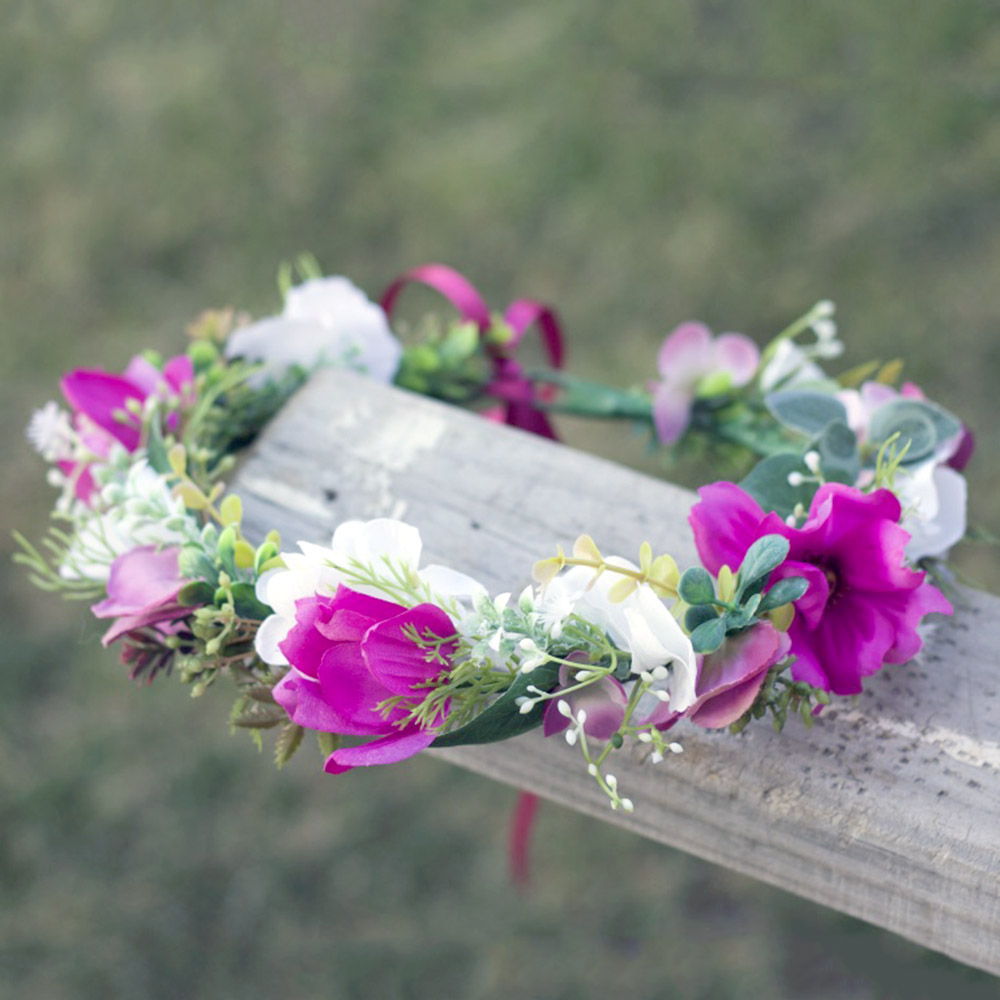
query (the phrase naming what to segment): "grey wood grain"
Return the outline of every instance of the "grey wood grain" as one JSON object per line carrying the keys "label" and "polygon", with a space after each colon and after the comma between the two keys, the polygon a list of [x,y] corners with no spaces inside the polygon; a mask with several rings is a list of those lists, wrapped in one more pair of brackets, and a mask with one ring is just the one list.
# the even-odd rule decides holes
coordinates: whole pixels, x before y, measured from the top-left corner
{"label": "grey wood grain", "polygon": [[[1000,633],[1000,599],[967,591],[955,617],[937,621],[918,661],[882,670],[859,699],[833,708],[809,731],[793,719],[779,737],[762,724],[736,737],[687,727],[676,731],[685,752],[654,766],[642,748],[620,752],[613,768],[623,792],[637,803],[634,815],[614,814],[581,765],[579,754],[559,739],[545,740],[536,732],[504,744],[436,751],[440,758],[541,795],[880,925],[972,965],[1000,974]],[[587,530],[605,552],[635,557],[642,540],[674,554],[682,568],[696,560],[686,517],[694,494],[605,461],[347,373],[329,371],[315,378],[272,424],[243,464],[235,484],[244,500],[248,531],[280,530],[286,550],[298,539],[326,543],[335,524],[350,518],[401,517],[420,527],[427,561],[448,563],[477,577],[494,593],[527,585],[533,561]]]}

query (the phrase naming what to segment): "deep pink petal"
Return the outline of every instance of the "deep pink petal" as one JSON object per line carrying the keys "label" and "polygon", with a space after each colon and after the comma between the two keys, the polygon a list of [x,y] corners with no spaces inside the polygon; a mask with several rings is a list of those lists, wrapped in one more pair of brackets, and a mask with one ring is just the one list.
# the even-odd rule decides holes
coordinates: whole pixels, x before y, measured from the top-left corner
{"label": "deep pink petal", "polygon": [[701,488],[698,492],[701,500],[690,510],[689,519],[701,563],[713,574],[717,574],[723,565],[727,565],[734,571],[738,569],[748,548],[757,539],[759,526],[765,513],[751,496],[734,483],[718,482]]}
{"label": "deep pink petal", "polygon": [[77,369],[61,379],[61,388],[67,401],[73,409],[83,414],[114,437],[129,451],[133,451],[139,446],[140,434],[138,421],[133,417],[127,424],[115,419],[115,412],[124,412],[128,400],[136,400],[141,403],[145,397],[139,388],[127,379],[98,370]]}
{"label": "deep pink petal", "polygon": [[829,580],[821,567],[805,562],[788,560],[772,572],[769,583],[773,584],[784,578],[800,576],[806,579],[808,588],[803,596],[794,602],[796,615],[802,617],[808,628],[815,628],[819,624],[829,599],[830,591]]}
{"label": "deep pink petal", "polygon": [[95,616],[100,618],[141,615],[157,607],[172,603],[186,581],[181,577],[178,567],[179,547],[170,547],[159,550],[153,545],[133,549],[116,558],[111,566],[107,588],[108,597],[90,608]]}
{"label": "deep pink petal", "polygon": [[404,710],[398,707],[386,716],[378,709],[378,705],[392,697],[393,693],[375,679],[367,668],[358,643],[339,643],[330,647],[324,655],[319,668],[318,679],[324,699],[346,723],[341,732],[358,735],[378,735],[394,731],[394,723],[404,716]]}
{"label": "deep pink petal", "polygon": [[182,354],[169,359],[164,366],[162,375],[169,387],[178,395],[185,396],[192,386],[194,381],[194,368],[192,360],[188,355]]}
{"label": "deep pink petal", "polygon": [[291,720],[297,724],[314,731],[339,733],[348,731],[350,724],[349,720],[344,720],[326,700],[318,683],[300,675],[293,668],[275,685],[272,692],[275,700],[288,714]]}
{"label": "deep pink petal", "polygon": [[953,614],[954,610],[949,600],[935,587],[925,582],[918,589],[907,594],[899,594],[893,602],[883,602],[883,613],[892,619],[895,630],[895,642],[884,656],[886,663],[901,663],[913,658],[922,647],[922,639],[918,631],[918,625],[923,617],[930,613]]}
{"label": "deep pink petal", "polygon": [[745,385],[752,379],[758,368],[760,359],[760,352],[755,342],[745,335],[736,333],[725,333],[718,337],[714,344],[714,369],[730,372],[733,387],[739,387]]}
{"label": "deep pink petal", "polygon": [[376,680],[394,694],[422,697],[427,691],[414,688],[417,684],[434,679],[450,668],[450,659],[458,648],[455,641],[446,642],[439,647],[440,657],[434,655],[434,651],[420,646],[411,639],[412,630],[422,638],[433,635],[439,639],[448,639],[456,634],[455,626],[447,614],[435,605],[423,604],[404,611],[369,628],[361,643],[361,653],[369,670]]}
{"label": "deep pink petal", "polygon": [[317,625],[325,622],[330,616],[333,599],[322,595],[315,595],[295,601],[296,616],[295,623],[289,631],[285,639],[278,643],[278,648],[292,666],[305,675],[313,678],[317,678],[320,663],[325,652],[329,649],[330,643],[317,629]]}
{"label": "deep pink petal", "polygon": [[434,730],[415,729],[384,737],[360,746],[343,748],[337,750],[327,758],[324,768],[327,773],[338,774],[359,766],[372,766],[396,763],[411,757],[428,747],[438,735]]}

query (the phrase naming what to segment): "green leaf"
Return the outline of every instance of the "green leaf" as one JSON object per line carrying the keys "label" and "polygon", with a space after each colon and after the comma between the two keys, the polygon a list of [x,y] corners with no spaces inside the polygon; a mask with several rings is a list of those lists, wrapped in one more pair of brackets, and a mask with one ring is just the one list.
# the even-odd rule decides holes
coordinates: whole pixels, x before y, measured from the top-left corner
{"label": "green leaf", "polygon": [[799,503],[807,509],[818,487],[816,482],[805,482],[797,486],[789,485],[788,475],[794,472],[806,477],[812,476],[799,454],[782,453],[762,459],[740,483],[741,487],[753,497],[765,511],[774,511],[783,519],[788,517]]}
{"label": "green leaf", "polygon": [[519,673],[507,690],[472,721],[456,730],[438,736],[430,746],[445,747],[494,742],[518,735],[536,727],[542,722],[544,703],[536,704],[529,713],[522,714],[515,700],[526,695],[528,686],[532,685],[544,691],[550,692],[558,685],[559,665],[550,663],[541,665],[528,673]]}
{"label": "green leaf", "polygon": [[231,588],[233,597],[234,609],[241,618],[257,621],[262,621],[274,612],[270,607],[257,599],[253,584],[246,582],[233,583]]}
{"label": "green leaf", "polygon": [[718,617],[718,611],[712,606],[708,604],[691,607],[688,609],[685,615],[684,625],[688,632],[692,633],[703,623]]}
{"label": "green leaf", "polygon": [[856,435],[844,422],[834,422],[829,424],[814,442],[813,446],[820,456],[820,464],[824,479],[843,483],[849,485],[854,485],[857,480],[861,467]]}
{"label": "green leaf", "polygon": [[162,435],[159,420],[150,420],[148,440],[146,444],[147,452],[147,460],[150,466],[154,471],[163,476],[172,475],[168,454]]}
{"label": "green leaf", "polygon": [[236,529],[231,525],[226,527],[221,531],[218,539],[217,550],[218,556],[224,570],[231,576],[237,576],[237,568],[235,563]]}
{"label": "green leaf", "polygon": [[833,396],[822,393],[791,389],[771,393],[764,400],[765,404],[774,417],[782,424],[792,429],[812,436],[822,432],[827,425],[833,422],[847,423],[847,413],[843,404]]}
{"label": "green leaf", "polygon": [[745,596],[761,589],[770,573],[787,559],[790,546],[788,540],[776,533],[764,536],[753,543],[747,551],[739,570],[740,587],[738,594],[740,601]]}
{"label": "green leaf", "polygon": [[705,622],[697,627],[691,635],[692,646],[695,652],[705,654],[713,652],[721,646],[726,637],[726,624],[722,618],[717,618]]}
{"label": "green leaf", "polygon": [[776,582],[765,594],[758,609],[758,613],[763,613],[792,602],[803,596],[808,588],[808,581],[803,577],[788,577]]}
{"label": "green leaf", "polygon": [[678,594],[683,601],[692,606],[711,604],[715,601],[715,590],[713,577],[703,567],[697,566],[687,569],[680,579],[678,586]]}
{"label": "green leaf", "polygon": [[280,770],[288,763],[301,744],[305,732],[301,726],[291,722],[280,731],[276,742],[274,758],[276,767]]}
{"label": "green leaf", "polygon": [[214,594],[214,587],[205,581],[195,580],[185,585],[176,596],[177,603],[186,607],[190,607],[212,603]]}
{"label": "green leaf", "polygon": [[928,401],[905,398],[886,404],[874,412],[869,427],[869,438],[877,446],[899,431],[898,447],[904,447],[909,439],[911,443],[904,460],[904,464],[912,464],[926,458],[944,441],[954,437],[962,431],[962,424],[954,415],[936,404]]}

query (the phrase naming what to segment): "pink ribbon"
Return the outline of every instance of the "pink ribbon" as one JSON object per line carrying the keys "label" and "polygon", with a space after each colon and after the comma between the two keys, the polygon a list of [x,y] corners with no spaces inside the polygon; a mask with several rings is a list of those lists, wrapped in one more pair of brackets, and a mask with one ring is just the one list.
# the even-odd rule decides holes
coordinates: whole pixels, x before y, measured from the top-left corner
{"label": "pink ribbon", "polygon": [[[529,329],[536,326],[548,361],[555,368],[562,367],[565,351],[561,329],[554,310],[534,300],[520,299],[510,304],[504,314],[504,320],[514,333],[511,341],[504,345],[488,345],[494,375],[484,390],[490,395],[504,402],[500,405],[484,412],[485,417],[555,440],[557,436],[546,414],[534,404],[545,396],[535,389],[514,354]],[[395,280],[386,290],[381,299],[383,309],[389,317],[400,293],[408,284],[419,283],[431,288],[447,299],[465,320],[475,323],[484,338],[491,324],[490,311],[479,291],[463,275],[446,265],[431,263],[411,269]]]}

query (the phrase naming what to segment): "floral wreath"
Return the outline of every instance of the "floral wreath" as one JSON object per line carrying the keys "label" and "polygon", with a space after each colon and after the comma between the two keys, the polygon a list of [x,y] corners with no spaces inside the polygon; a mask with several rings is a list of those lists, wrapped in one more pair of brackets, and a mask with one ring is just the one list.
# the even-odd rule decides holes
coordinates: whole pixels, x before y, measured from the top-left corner
{"label": "floral wreath", "polygon": [[[504,740],[539,726],[577,748],[614,809],[634,809],[605,765],[611,752],[634,740],[649,745],[653,763],[682,750],[674,731],[679,722],[735,732],[766,716],[779,731],[792,713],[809,725],[832,697],[859,694],[863,678],[917,654],[926,615],[949,612],[947,549],[966,534],[964,467],[972,453],[973,437],[961,421],[900,378],[900,363],[872,363],[831,378],[820,365],[842,353],[831,302],[820,302],[760,350],[750,338],[686,322],[666,337],[657,357],[658,380],[624,391],[562,372],[564,337],[553,309],[524,299],[495,315],[469,280],[441,264],[415,268],[391,284],[377,306],[344,277],[324,277],[311,257],[281,271],[282,313],[255,323],[230,311],[204,313],[190,328],[187,352],[167,359],[149,351],[132,359],[122,373],[77,368],[60,381],[66,407],[51,401],[31,418],[27,436],[49,464],[49,481],[60,490],[51,528],[39,548],[16,536],[34,584],[88,602],[134,679],[172,672],[197,695],[224,679],[236,687],[230,723],[261,741],[263,729],[277,729],[275,760],[283,767],[310,730],[317,735],[328,773],[401,761],[427,748]],[[753,465],[740,481],[704,485],[689,517],[701,564],[681,571],[672,557],[641,544],[637,561],[603,553],[587,534],[567,552],[542,553],[523,592],[494,596],[455,568],[422,565],[418,528],[392,519],[342,523],[327,547],[305,542],[287,552],[274,531],[257,544],[243,536],[241,500],[224,485],[237,456],[313,370],[335,364],[458,404],[486,405],[485,416],[552,438],[551,412],[637,421],[666,449],[705,447],[724,461]],[[438,290],[458,311],[449,321],[430,316],[398,338],[389,323],[400,291],[414,281]],[[529,371],[516,358],[524,335],[537,328],[549,368]]]}

